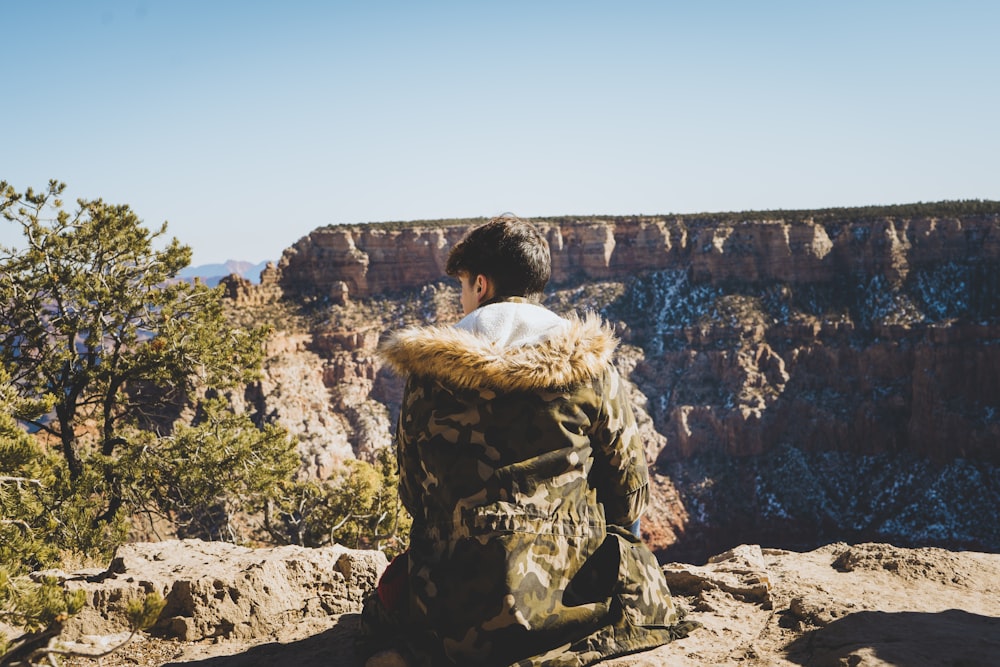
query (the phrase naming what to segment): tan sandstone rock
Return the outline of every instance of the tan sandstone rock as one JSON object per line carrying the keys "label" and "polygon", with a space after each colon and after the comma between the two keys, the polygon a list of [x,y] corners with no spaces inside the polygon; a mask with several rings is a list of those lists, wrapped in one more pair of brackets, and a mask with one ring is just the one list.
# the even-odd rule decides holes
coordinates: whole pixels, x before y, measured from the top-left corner
{"label": "tan sandstone rock", "polygon": [[87,605],[80,614],[71,618],[66,630],[69,637],[115,634],[128,629],[123,613],[129,602],[152,592],[160,593],[167,602],[153,631],[188,642],[211,638],[230,640],[259,640],[282,635],[290,625],[323,624],[333,615],[359,611],[364,593],[371,590],[388,562],[382,552],[353,550],[337,545],[317,549],[293,546],[253,549],[227,543],[192,540],[171,540],[162,542],[131,544],[120,547],[106,572],[68,578],[67,587],[86,591]]}
{"label": "tan sandstone rock", "polygon": [[[703,625],[687,637],[653,650],[606,661],[607,667],[695,667],[745,665],[764,667],[847,665],[864,667],[935,666],[994,667],[1000,654],[1000,555],[932,549],[905,549],[878,543],[850,545],[836,543],[805,553],[743,545],[713,558],[703,566],[672,563],[664,568],[678,606]],[[209,639],[187,641],[151,636],[99,661],[100,667],[183,665],[187,667],[250,667],[288,664],[297,667],[361,667],[353,648],[360,615],[352,610],[340,614],[334,609],[356,606],[353,590],[340,584],[341,578],[360,584],[385,564],[379,553],[367,561],[361,553],[335,549],[308,559],[297,549],[253,551],[230,547],[215,551],[196,541],[165,545],[136,545],[141,557],[129,555],[112,569],[126,568],[127,573],[110,573],[104,583],[91,583],[92,614],[108,624],[122,604],[116,597],[130,577],[133,591],[147,581],[173,588],[177,582],[192,582],[180,587],[201,591],[202,617],[215,619],[204,628],[229,627],[217,618],[237,619],[237,609],[271,619],[243,622],[240,632],[201,633]],[[232,600],[233,590],[262,606],[238,605]],[[93,660],[66,660],[65,667],[96,667]],[[95,648],[121,637],[86,637]],[[265,569],[292,581],[287,585],[261,574]],[[283,603],[263,604],[264,587]],[[307,607],[317,613],[307,618],[301,610]],[[186,608],[173,603],[170,614]],[[174,617],[163,615],[168,627]],[[312,576],[316,585],[304,584]]]}

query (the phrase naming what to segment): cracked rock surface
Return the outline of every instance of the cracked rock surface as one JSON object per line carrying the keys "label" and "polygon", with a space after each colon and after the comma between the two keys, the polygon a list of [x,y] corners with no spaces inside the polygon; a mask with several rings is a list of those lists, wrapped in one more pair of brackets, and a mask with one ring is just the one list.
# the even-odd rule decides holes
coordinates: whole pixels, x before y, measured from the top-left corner
{"label": "cracked rock surface", "polygon": [[[679,606],[703,626],[686,638],[648,652],[606,661],[608,667],[701,666],[710,665],[791,666],[996,665],[1000,652],[1000,554],[925,548],[907,549],[879,543],[833,544],[805,553],[743,545],[714,557],[703,565],[672,563],[663,567]],[[325,549],[254,549],[186,540],[124,548],[105,573],[90,573],[88,580],[69,578],[69,585],[86,587],[92,606],[76,620],[78,641],[100,643],[101,637],[119,632],[116,619],[128,596],[153,588],[165,591],[168,603],[157,630],[115,654],[101,659],[101,667],[177,665],[211,667],[242,667],[288,663],[300,667],[358,666],[353,650],[361,591],[374,583],[386,563],[383,554],[332,547]],[[93,667],[97,661],[77,658],[63,662],[70,667]]]}

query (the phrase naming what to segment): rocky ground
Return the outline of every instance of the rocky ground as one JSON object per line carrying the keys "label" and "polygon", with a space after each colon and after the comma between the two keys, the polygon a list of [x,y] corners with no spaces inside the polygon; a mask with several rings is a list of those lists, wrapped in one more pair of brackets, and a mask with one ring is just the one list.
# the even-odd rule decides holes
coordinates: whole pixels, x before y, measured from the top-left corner
{"label": "rocky ground", "polygon": [[[872,543],[851,546],[838,542],[805,554],[743,545],[700,566],[676,563],[665,566],[665,574],[681,606],[704,625],[689,637],[653,651],[608,661],[608,667],[736,665],[989,666],[1000,664],[1000,555],[927,548],[907,549]],[[120,556],[105,574],[68,582],[87,588],[92,606],[68,633],[91,649],[112,644],[123,636],[114,611],[133,591],[166,590],[168,602],[159,628],[106,658],[63,660],[69,667],[173,666],[244,667],[284,663],[302,667],[356,666],[352,644],[359,616],[353,609],[360,591],[385,564],[381,554],[333,548],[317,550],[253,550],[188,541],[141,546]]]}

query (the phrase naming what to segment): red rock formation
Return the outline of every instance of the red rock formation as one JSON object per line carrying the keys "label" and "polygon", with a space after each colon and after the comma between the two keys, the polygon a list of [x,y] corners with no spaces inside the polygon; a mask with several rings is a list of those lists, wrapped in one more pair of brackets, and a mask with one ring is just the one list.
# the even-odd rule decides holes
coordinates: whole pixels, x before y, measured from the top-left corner
{"label": "red rock formation", "polygon": [[363,296],[418,286],[444,277],[448,251],[465,233],[465,227],[442,228],[438,227],[393,229],[375,226],[355,227],[328,226],[314,231],[285,252],[279,264],[283,286],[292,293],[322,298],[341,298],[343,283],[351,296]]}
{"label": "red rock formation", "polygon": [[[942,544],[1000,547],[1000,534],[988,526],[939,526],[976,511],[995,524],[989,489],[962,487],[984,505],[942,506],[942,515],[916,520],[913,509],[958,489],[948,480],[981,474],[988,482],[1000,461],[1000,270],[1000,214],[955,217],[767,219],[730,222],[688,216],[536,221],[551,246],[554,285],[565,287],[561,303],[570,307],[586,285],[656,270],[679,275],[699,289],[711,287],[714,313],[675,324],[647,301],[615,316],[630,351],[622,352],[623,373],[636,384],[635,401],[649,460],[654,463],[654,507],[643,520],[647,540],[660,550],[679,544],[709,552],[735,539],[807,544],[851,534],[880,539],[914,539],[921,534]],[[284,253],[278,271],[287,298],[347,303],[342,289],[356,297],[403,292],[428,312],[452,319],[437,303],[454,297],[447,288],[420,288],[443,278],[446,254],[475,221],[452,225],[326,227],[313,232]],[[330,323],[302,345],[322,360],[322,377],[332,405],[365,431],[350,435],[352,449],[361,456],[372,450],[361,441],[386,442],[392,414],[399,409],[401,381],[385,373],[373,354],[380,333],[399,322],[358,321],[358,313]],[[791,307],[796,297],[841,299],[840,289],[880,298],[912,277],[939,270],[950,262],[984,268],[982,284],[951,283],[989,317],[958,319],[880,318],[837,303],[818,305],[818,310],[777,316],[761,303],[770,297]],[[389,414],[365,425],[354,416],[383,403]],[[665,303],[674,298],[669,284],[660,286]],[[781,488],[796,488],[797,496],[782,497]],[[349,313],[349,305],[331,312]]]}
{"label": "red rock formation", "polygon": [[636,379],[648,396],[663,396],[668,409],[653,415],[657,430],[667,437],[661,456],[670,461],[707,452],[722,452],[739,456],[758,455],[778,443],[792,442],[813,450],[848,450],[864,454],[905,450],[923,456],[947,459],[958,457],[1000,462],[1000,415],[994,415],[1000,394],[1000,325],[929,326],[925,325],[881,327],[872,343],[860,345],[849,337],[853,327],[823,329],[818,325],[802,325],[774,330],[766,337],[774,342],[747,342],[735,347],[696,328],[679,332],[687,343],[681,349],[665,352],[661,359],[640,362]]}
{"label": "red rock formation", "polygon": [[[904,278],[911,267],[970,257],[1000,259],[1000,215],[983,215],[958,218],[884,218],[873,221],[846,219],[822,222],[749,219],[735,223],[704,219],[642,217],[560,222],[533,220],[550,242],[554,283],[618,278],[649,270],[672,268],[690,268],[694,281],[720,284],[730,280],[811,283],[828,281],[847,273],[883,276],[892,282]],[[280,262],[281,284],[292,294],[323,298],[341,295],[341,281],[355,297],[415,288],[445,277],[444,266],[449,250],[477,221],[454,225],[397,227],[381,225],[329,226],[316,230],[286,250]]]}
{"label": "red rock formation", "polygon": [[259,285],[255,285],[249,280],[237,274],[231,274],[221,279],[220,283],[224,288],[224,294],[229,298],[239,307],[262,305],[279,299],[283,296],[279,281],[280,275],[277,268],[273,263],[269,262],[261,273]]}

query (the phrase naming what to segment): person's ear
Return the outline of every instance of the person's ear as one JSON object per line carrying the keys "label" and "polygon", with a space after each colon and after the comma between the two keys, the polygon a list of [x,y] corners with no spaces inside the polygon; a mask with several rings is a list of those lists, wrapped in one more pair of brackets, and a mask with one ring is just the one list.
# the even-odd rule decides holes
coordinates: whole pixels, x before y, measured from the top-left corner
{"label": "person's ear", "polygon": [[489,284],[487,278],[481,274],[477,274],[475,281],[475,291],[477,296],[477,300],[481,302],[487,298],[489,294]]}

